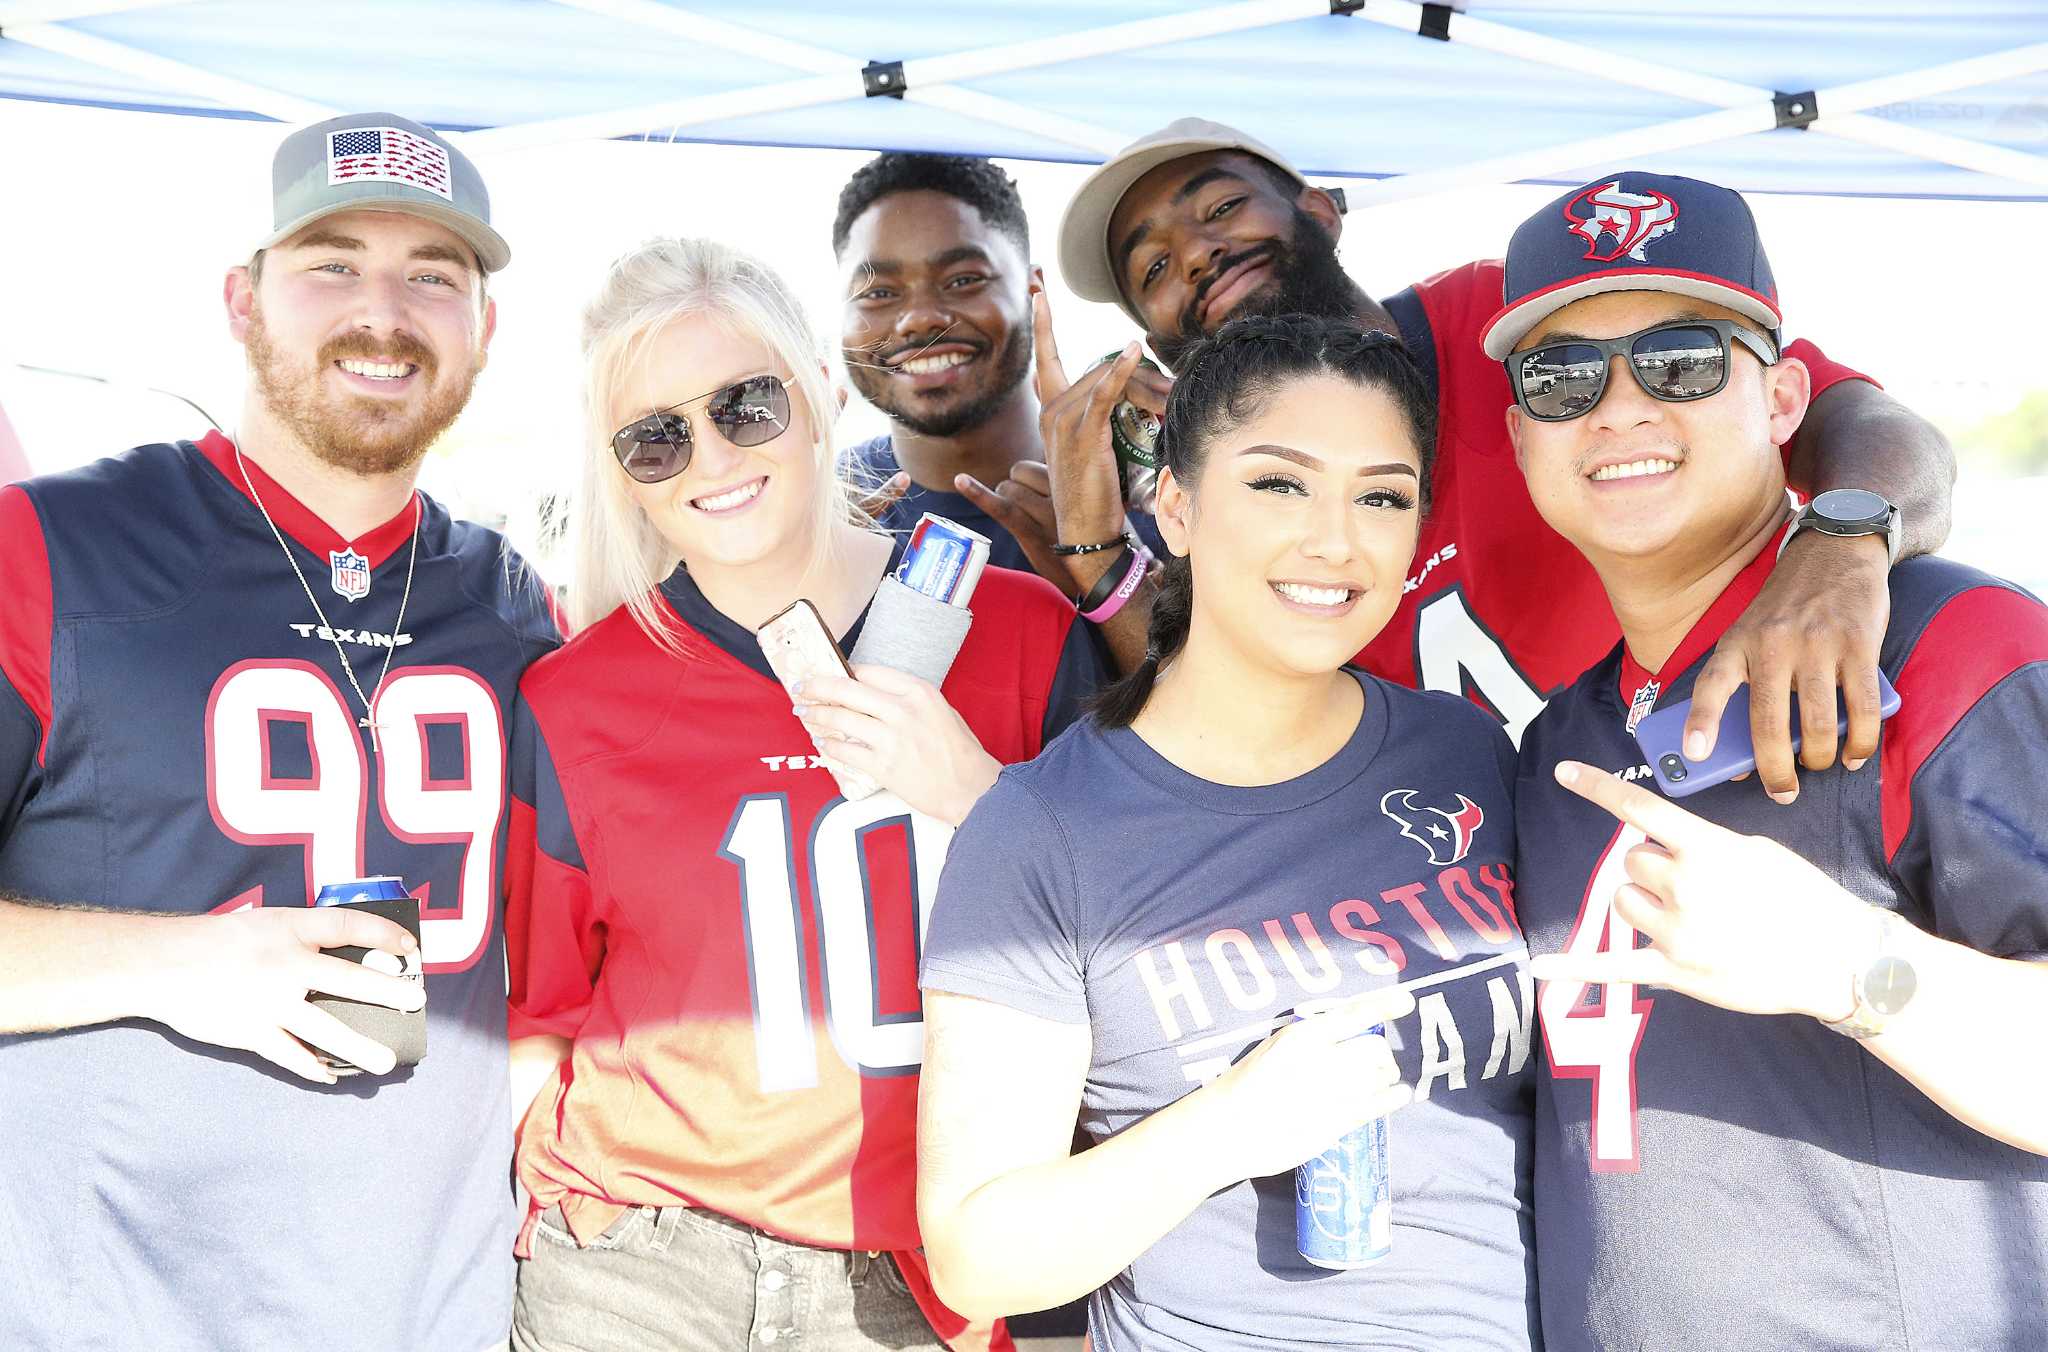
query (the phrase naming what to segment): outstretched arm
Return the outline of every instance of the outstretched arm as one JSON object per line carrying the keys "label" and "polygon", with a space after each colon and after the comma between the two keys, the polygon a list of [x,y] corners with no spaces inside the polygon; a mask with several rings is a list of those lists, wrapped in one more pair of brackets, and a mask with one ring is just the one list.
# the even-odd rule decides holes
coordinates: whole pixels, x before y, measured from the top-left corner
{"label": "outstretched arm", "polygon": [[[1840,755],[1855,770],[1876,751],[1880,720],[1876,660],[1889,617],[1888,554],[1880,536],[1839,538],[1808,530],[1793,539],[1751,607],[1727,631],[1695,684],[1692,714],[1687,725],[1687,755],[1699,761],[1712,750],[1723,708],[1735,689],[1746,683],[1751,687],[1751,729],[1761,787],[1780,802],[1790,803],[1799,791],[1791,739],[1790,695],[1798,693],[1801,719],[1798,763],[1813,771],[1829,768],[1837,757],[1837,691],[1849,717]],[[1955,466],[1953,451],[1941,432],[1864,379],[1838,379],[1816,395],[1789,445],[1788,481],[1808,497],[1831,489],[1855,487],[1879,493],[1898,507],[1903,531],[1902,557],[1937,549],[1948,535]]]}
{"label": "outstretched arm", "polygon": [[[1798,854],[1767,838],[1735,834],[1639,787],[1582,764],[1566,761],[1556,768],[1559,781],[1649,837],[1623,858],[1628,878],[1611,901],[1616,915],[1650,942],[1649,948],[1537,956],[1530,968],[1539,981],[1580,984],[1657,984],[1729,1010],[1760,1014],[1800,1014],[1835,1022],[1854,1013],[1853,977],[1876,955],[1879,916]],[[1910,962],[1919,985],[1902,1011],[1862,1044],[1960,1122],[2021,1149],[2048,1155],[2048,1077],[2013,1073],[2007,1032],[2038,1028],[2048,1019],[2048,965],[1993,956],[1935,936],[1896,918],[1892,952]]]}

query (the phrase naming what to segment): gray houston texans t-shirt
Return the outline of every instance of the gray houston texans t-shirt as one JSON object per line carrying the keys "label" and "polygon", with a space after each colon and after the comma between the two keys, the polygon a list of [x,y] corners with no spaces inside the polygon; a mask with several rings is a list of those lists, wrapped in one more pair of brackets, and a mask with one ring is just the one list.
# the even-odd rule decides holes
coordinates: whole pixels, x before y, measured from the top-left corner
{"label": "gray houston texans t-shirt", "polygon": [[1417,1101],[1389,1119],[1394,1235],[1391,1255],[1369,1268],[1330,1272],[1296,1254],[1292,1174],[1244,1182],[1215,1194],[1092,1298],[1094,1349],[1529,1348],[1532,1344],[1529,1172],[1532,996],[1512,894],[1514,749],[1495,723],[1467,701],[1360,678],[1367,700],[1359,728],[1335,757],[1306,775],[1274,786],[1222,787],[1174,768],[1130,731],[1077,723],[1033,762],[1008,767],[961,827],[949,852],[927,936],[921,981],[927,989],[984,998],[1054,1021],[1091,1024],[1094,1045],[1080,1122],[1092,1140],[1109,1138],[1215,1076],[1307,1002],[1341,997],[1400,980],[1414,991],[1418,1008],[1388,1030]]}

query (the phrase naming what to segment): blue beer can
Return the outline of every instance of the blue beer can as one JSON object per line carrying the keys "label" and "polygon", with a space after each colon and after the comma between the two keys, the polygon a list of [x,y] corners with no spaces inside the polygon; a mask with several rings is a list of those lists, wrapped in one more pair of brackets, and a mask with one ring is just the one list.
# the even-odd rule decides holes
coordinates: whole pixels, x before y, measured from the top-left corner
{"label": "blue beer can", "polygon": [[401,878],[390,876],[379,876],[325,884],[318,889],[314,903],[315,907],[339,906],[365,902],[395,901],[404,899],[410,895]]}
{"label": "blue beer can", "polygon": [[[1391,1252],[1391,1188],[1388,1164],[1388,1119],[1384,1115],[1366,1122],[1342,1137],[1333,1146],[1296,1167],[1295,1176],[1297,1250],[1309,1263],[1328,1269],[1352,1269],[1372,1265]],[[1383,1026],[1375,1026],[1367,1035],[1383,1034]]]}
{"label": "blue beer can", "polygon": [[915,592],[947,604],[964,607],[986,562],[990,547],[988,538],[935,514],[925,512],[912,531],[895,574],[898,580]]}

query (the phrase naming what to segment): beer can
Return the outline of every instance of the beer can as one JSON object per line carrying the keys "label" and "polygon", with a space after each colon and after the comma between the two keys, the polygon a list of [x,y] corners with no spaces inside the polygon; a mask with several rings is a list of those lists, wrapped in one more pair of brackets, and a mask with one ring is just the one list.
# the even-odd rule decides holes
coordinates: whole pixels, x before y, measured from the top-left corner
{"label": "beer can", "polygon": [[913,528],[895,575],[900,582],[923,595],[960,608],[966,608],[989,556],[991,543],[987,537],[927,511]]}
{"label": "beer can", "polygon": [[379,876],[325,884],[318,889],[314,902],[315,908],[370,902],[396,901],[407,898],[409,894],[402,879],[394,876]]}
{"label": "beer can", "polygon": [[[1120,461],[1141,469],[1155,470],[1159,467],[1158,446],[1161,422],[1157,415],[1127,399],[1119,402],[1112,411],[1110,421],[1112,446]],[[1149,359],[1140,358],[1139,366],[1157,372],[1161,369]],[[1111,354],[1105,361],[1115,361],[1121,353]]]}
{"label": "beer can", "polygon": [[[1332,1270],[1368,1267],[1391,1252],[1391,1186],[1388,1165],[1388,1119],[1381,1115],[1345,1134],[1333,1146],[1298,1166],[1295,1173],[1297,1251],[1311,1264]],[[1375,1026],[1367,1035],[1381,1035],[1384,1026]]]}

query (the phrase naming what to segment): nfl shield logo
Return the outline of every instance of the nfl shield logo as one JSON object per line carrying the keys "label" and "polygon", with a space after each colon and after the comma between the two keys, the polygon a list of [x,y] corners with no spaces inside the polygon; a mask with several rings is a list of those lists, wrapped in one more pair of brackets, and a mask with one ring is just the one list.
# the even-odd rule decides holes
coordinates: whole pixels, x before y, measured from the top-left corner
{"label": "nfl shield logo", "polygon": [[358,601],[367,595],[371,586],[371,571],[366,557],[351,547],[341,551],[330,551],[331,573],[331,586],[335,593],[352,602]]}
{"label": "nfl shield logo", "polygon": [[1659,682],[1651,680],[1636,691],[1626,717],[1625,730],[1632,735],[1644,717],[1651,712],[1660,692]]}

